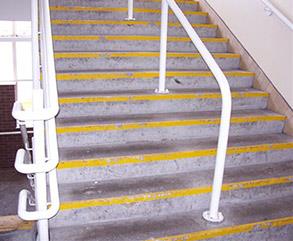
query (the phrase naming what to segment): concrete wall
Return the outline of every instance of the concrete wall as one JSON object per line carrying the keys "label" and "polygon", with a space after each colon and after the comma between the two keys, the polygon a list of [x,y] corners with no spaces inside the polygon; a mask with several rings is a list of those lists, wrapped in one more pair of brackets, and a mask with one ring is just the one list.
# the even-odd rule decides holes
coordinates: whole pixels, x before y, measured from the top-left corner
{"label": "concrete wall", "polygon": [[[263,70],[273,84],[293,109],[293,32],[278,19],[276,15],[267,16],[264,11],[264,6],[261,0],[206,0],[219,15]],[[275,6],[284,12],[289,18],[293,18],[293,0],[273,0]]]}
{"label": "concrete wall", "polygon": [[9,20],[14,21],[12,20],[19,21],[25,21],[30,20],[30,7],[31,9],[30,2],[32,1],[28,0],[0,0],[0,20]]}

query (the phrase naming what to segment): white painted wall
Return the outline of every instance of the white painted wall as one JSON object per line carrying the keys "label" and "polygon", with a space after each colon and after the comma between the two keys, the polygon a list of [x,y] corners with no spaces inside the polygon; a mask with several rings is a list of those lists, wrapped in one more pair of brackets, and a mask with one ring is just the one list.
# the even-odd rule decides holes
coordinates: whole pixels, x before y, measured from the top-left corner
{"label": "white painted wall", "polygon": [[0,20],[21,21],[25,21],[30,20],[30,0],[0,0]]}
{"label": "white painted wall", "polygon": [[[293,109],[293,32],[278,19],[276,15],[267,16],[264,11],[264,6],[261,0],[206,0],[214,9],[224,21],[230,29],[236,36],[246,49],[259,65],[288,103]],[[293,19],[293,0],[273,0],[273,2],[277,8],[285,13],[287,17]]]}

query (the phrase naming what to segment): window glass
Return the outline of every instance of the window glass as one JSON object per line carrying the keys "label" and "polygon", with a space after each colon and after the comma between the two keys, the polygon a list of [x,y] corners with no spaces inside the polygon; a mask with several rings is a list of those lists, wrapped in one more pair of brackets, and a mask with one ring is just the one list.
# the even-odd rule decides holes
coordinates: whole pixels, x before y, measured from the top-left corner
{"label": "window glass", "polygon": [[17,79],[20,80],[28,79],[32,79],[32,65],[31,46],[31,42],[16,42],[16,53],[17,73]]}
{"label": "window glass", "polygon": [[29,37],[31,34],[31,22],[27,21],[16,21],[15,24],[15,34],[18,36],[22,36]]}
{"label": "window glass", "polygon": [[0,42],[0,81],[10,81],[15,80],[14,74],[13,61],[13,53],[12,42]]}
{"label": "window glass", "polygon": [[13,22],[11,21],[0,21],[0,37],[12,36],[13,34]]}

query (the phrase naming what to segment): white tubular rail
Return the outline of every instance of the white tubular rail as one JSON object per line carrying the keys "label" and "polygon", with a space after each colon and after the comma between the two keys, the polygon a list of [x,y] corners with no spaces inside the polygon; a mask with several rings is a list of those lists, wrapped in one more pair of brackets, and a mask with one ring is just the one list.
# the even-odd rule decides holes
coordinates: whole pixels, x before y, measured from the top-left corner
{"label": "white tubular rail", "polygon": [[293,25],[292,21],[288,18],[279,10],[268,0],[262,0],[262,1],[266,7],[265,10],[268,11],[269,15],[273,14],[273,13],[287,26],[293,31]]}
{"label": "white tubular rail", "polygon": [[210,69],[219,85],[222,96],[222,107],[220,127],[217,151],[212,193],[209,211],[203,212],[203,217],[210,222],[221,222],[224,218],[221,212],[219,212],[219,205],[224,173],[225,161],[228,142],[231,114],[232,101],[230,88],[227,80],[223,72],[218,65],[215,60],[183,13],[174,0],[162,0],[162,8],[161,31],[163,42],[161,40],[161,50],[160,73],[162,77],[159,80],[164,82],[159,84],[162,92],[166,89],[162,89],[165,85],[166,64],[166,50],[167,32],[165,23],[167,18],[168,11],[166,8],[170,7],[182,25],[195,46]]}
{"label": "white tubular rail", "polygon": [[[13,117],[23,124],[29,121],[33,123],[33,128],[32,151],[32,160],[28,163],[26,154],[28,150],[19,149],[16,156],[15,167],[19,172],[26,174],[32,179],[34,195],[27,190],[22,190],[19,195],[18,214],[23,220],[37,220],[37,240],[44,241],[49,241],[49,233],[48,220],[57,214],[60,205],[56,169],[59,161],[55,117],[59,111],[57,87],[55,69],[52,37],[49,4],[49,0],[31,0],[32,14],[32,48],[33,70],[33,87],[32,110],[24,110],[20,102],[15,102],[12,113]],[[30,203],[35,199],[35,211],[27,211],[28,199]],[[42,73],[42,81],[40,81],[40,62]],[[47,200],[50,196],[50,201]]]}
{"label": "white tubular rail", "polygon": [[130,20],[135,20],[134,15],[134,5],[133,0],[128,0],[128,17],[124,20],[128,20],[132,21]]}

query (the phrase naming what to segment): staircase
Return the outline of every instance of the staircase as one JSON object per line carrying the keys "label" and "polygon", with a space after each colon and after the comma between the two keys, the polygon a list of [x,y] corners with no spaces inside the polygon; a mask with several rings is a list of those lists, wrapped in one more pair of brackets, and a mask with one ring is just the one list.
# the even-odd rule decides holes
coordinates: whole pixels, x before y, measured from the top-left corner
{"label": "staircase", "polygon": [[[58,167],[58,176],[61,204],[61,211],[50,222],[51,241],[130,241],[147,240],[168,241],[203,240],[288,241],[293,239],[293,192],[293,138],[282,133],[286,117],[266,109],[269,94],[252,88],[255,73],[240,69],[240,54],[228,52],[229,39],[217,35],[217,26],[208,22],[208,13],[201,12],[197,1],[181,0],[177,1],[227,77],[232,91],[233,107],[224,182],[220,208],[225,217],[224,222],[215,225],[202,220],[202,212],[208,209],[214,168],[221,107],[221,95],[216,81],[174,15],[170,13],[168,34],[167,86],[170,94],[160,94],[153,92],[158,86],[160,15],[160,0],[135,0],[135,21],[123,21],[127,15],[126,0],[51,0],[51,13],[60,108],[57,123],[58,142],[61,160]],[[0,236],[0,240],[30,240],[30,225],[23,225],[20,230]]]}

